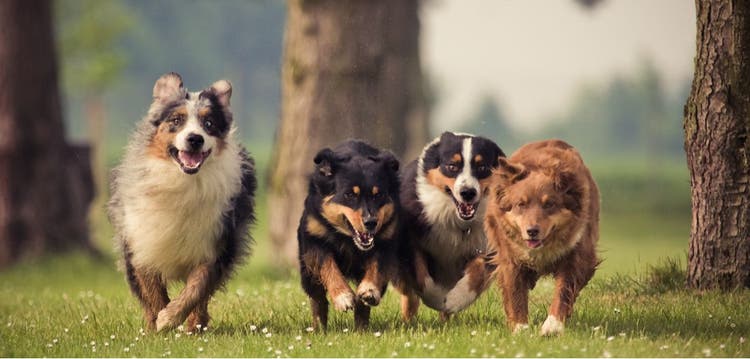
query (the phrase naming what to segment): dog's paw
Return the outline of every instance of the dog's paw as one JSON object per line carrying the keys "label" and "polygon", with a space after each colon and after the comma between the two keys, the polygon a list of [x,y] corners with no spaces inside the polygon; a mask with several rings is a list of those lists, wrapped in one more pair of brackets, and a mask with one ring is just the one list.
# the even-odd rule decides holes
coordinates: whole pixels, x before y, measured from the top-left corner
{"label": "dog's paw", "polygon": [[526,331],[530,328],[528,324],[526,323],[516,323],[512,325],[512,334],[519,334]]}
{"label": "dog's paw", "polygon": [[379,303],[381,298],[381,294],[379,290],[373,283],[369,282],[362,282],[359,286],[357,290],[357,297],[359,301],[368,306],[377,306]]}
{"label": "dog's paw", "polygon": [[466,276],[459,280],[456,284],[446,295],[444,309],[448,313],[453,314],[464,309],[474,302],[477,298],[477,294],[471,286],[468,276]]}
{"label": "dog's paw", "polygon": [[554,315],[549,315],[546,319],[541,328],[540,334],[543,336],[550,336],[562,334],[564,330],[564,322],[560,321]]}
{"label": "dog's paw", "polygon": [[157,316],[156,323],[156,331],[159,332],[163,330],[167,330],[175,328],[179,326],[183,321],[178,318],[176,314],[169,310],[169,308],[165,308],[160,311]]}
{"label": "dog's paw", "polygon": [[339,311],[343,311],[345,312],[354,309],[354,294],[349,291],[343,293],[336,296],[333,300],[334,308]]}

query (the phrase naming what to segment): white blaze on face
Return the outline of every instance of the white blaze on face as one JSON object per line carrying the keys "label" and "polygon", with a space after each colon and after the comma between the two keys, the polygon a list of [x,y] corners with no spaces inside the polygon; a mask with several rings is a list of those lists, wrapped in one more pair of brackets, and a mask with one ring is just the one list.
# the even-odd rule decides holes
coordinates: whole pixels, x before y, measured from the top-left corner
{"label": "white blaze on face", "polygon": [[181,151],[190,151],[191,149],[187,140],[188,136],[192,134],[199,135],[204,138],[204,143],[201,149],[201,152],[207,152],[215,147],[216,143],[216,139],[205,131],[202,125],[201,120],[198,115],[198,110],[200,107],[198,93],[190,93],[189,98],[186,104],[187,114],[186,122],[183,128],[176,134],[174,146]]}
{"label": "white blaze on face", "polygon": [[460,202],[464,202],[460,194],[460,190],[468,188],[473,188],[477,194],[475,197],[470,203],[475,203],[479,201],[480,187],[479,181],[471,173],[472,149],[472,137],[468,137],[463,140],[462,150],[463,166],[461,173],[457,176],[452,193],[455,199]]}

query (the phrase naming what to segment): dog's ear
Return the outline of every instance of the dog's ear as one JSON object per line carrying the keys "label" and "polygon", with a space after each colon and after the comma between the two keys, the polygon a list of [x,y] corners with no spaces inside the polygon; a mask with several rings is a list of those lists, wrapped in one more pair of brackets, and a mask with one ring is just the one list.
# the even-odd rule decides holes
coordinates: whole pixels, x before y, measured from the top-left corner
{"label": "dog's ear", "polygon": [[314,156],[315,170],[316,174],[327,178],[333,176],[335,167],[336,157],[334,152],[329,148],[324,148],[316,154],[315,158]]}
{"label": "dog's ear", "polygon": [[375,161],[385,164],[386,168],[395,173],[399,170],[400,165],[398,160],[392,152],[388,151],[382,151],[379,155],[374,158]]}
{"label": "dog's ear", "polygon": [[222,106],[227,107],[230,105],[230,100],[232,93],[232,87],[231,83],[227,80],[219,80],[212,84],[209,90],[213,92],[216,97],[218,101]]}
{"label": "dog's ear", "polygon": [[555,190],[563,194],[563,206],[574,212],[578,212],[581,208],[581,203],[583,192],[578,176],[572,172],[563,170],[555,173],[553,186]]}
{"label": "dog's ear", "polygon": [[508,185],[515,183],[527,177],[528,175],[528,171],[525,166],[519,163],[510,162],[504,156],[500,156],[497,158],[498,166],[493,172],[502,178],[504,183]]}
{"label": "dog's ear", "polygon": [[171,72],[161,76],[156,82],[153,89],[153,100],[162,102],[162,103],[178,99],[183,93],[183,82],[181,76],[177,73]]}

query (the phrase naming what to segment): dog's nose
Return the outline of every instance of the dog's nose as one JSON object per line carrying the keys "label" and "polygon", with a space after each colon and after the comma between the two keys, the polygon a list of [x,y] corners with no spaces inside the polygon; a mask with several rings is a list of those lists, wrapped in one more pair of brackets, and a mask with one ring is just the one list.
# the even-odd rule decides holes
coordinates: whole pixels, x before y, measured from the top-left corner
{"label": "dog's nose", "polygon": [[189,146],[191,150],[199,150],[202,146],[204,143],[204,138],[200,135],[192,133],[188,135],[187,140]]}
{"label": "dog's nose", "polygon": [[462,188],[459,193],[461,197],[464,201],[470,201],[474,199],[476,197],[477,193],[476,189],[472,188]]}
{"label": "dog's nose", "polygon": [[526,231],[528,235],[531,239],[535,239],[539,234],[540,230],[539,230],[538,226],[531,226],[533,227],[529,227]]}
{"label": "dog's nose", "polygon": [[365,227],[368,232],[372,232],[376,229],[377,225],[377,219],[373,217],[371,218],[369,218],[365,219],[364,224]]}

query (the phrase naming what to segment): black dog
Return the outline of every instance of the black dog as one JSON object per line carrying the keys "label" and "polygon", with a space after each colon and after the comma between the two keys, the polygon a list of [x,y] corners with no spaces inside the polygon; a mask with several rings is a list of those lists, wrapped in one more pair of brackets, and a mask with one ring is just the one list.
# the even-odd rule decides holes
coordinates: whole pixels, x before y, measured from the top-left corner
{"label": "black dog", "polygon": [[[389,277],[386,271],[390,266],[395,241],[390,240],[397,234],[399,203],[398,161],[391,153],[379,150],[361,141],[351,140],[341,144],[333,150],[325,148],[314,157],[315,169],[310,179],[308,196],[298,230],[299,254],[302,287],[310,298],[314,327],[326,329],[328,312],[326,293],[330,296],[336,309],[342,311],[354,310],[355,326],[361,329],[369,324],[370,306],[378,305],[386,289]],[[354,280],[357,284],[356,292],[351,289],[346,280]]]}

